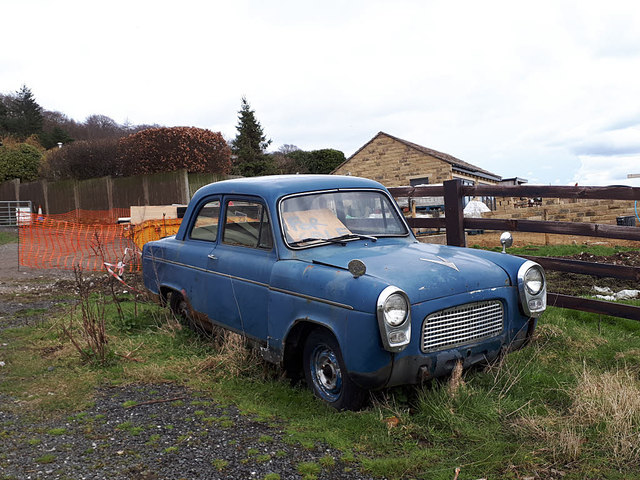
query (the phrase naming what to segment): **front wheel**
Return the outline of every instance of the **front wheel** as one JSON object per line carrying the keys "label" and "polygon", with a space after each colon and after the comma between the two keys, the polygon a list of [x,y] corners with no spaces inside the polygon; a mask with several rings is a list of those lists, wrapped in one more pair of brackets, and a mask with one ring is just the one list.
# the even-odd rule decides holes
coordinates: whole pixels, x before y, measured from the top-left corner
{"label": "front wheel", "polygon": [[348,375],[337,340],[332,334],[324,330],[315,330],[306,338],[303,355],[303,365],[306,381],[316,396],[338,410],[357,410],[362,407],[367,399],[367,390],[361,388],[351,381]]}

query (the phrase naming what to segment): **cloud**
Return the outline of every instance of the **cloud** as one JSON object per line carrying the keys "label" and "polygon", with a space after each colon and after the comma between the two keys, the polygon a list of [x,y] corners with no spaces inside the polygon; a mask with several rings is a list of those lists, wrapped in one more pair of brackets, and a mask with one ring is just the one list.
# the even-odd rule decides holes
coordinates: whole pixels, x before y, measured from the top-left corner
{"label": "cloud", "polygon": [[640,187],[640,178],[635,178],[631,179],[627,178],[628,174],[640,174],[640,154],[626,156],[579,156],[581,165],[574,177],[574,181],[581,185],[605,186],[608,185],[627,185]]}
{"label": "cloud", "polygon": [[582,160],[609,154],[613,158],[638,152],[640,117],[635,99],[640,98],[637,67],[640,63],[640,11],[635,0],[609,0],[605,9],[597,0],[542,0],[529,4],[507,0],[467,1],[365,0],[315,2],[244,0],[188,0],[179,4],[165,0],[112,0],[109,6],[81,0],[7,2],[2,14],[9,18],[28,18],[34,35],[24,35],[21,22],[6,22],[0,30],[0,43],[11,45],[20,37],[20,47],[0,49],[0,92],[14,92],[25,82],[43,108],[60,111],[79,121],[96,112],[122,122],[199,126],[234,136],[241,96],[246,94],[275,150],[281,144],[295,144],[304,149],[331,147],[351,154],[380,131],[441,151],[506,177],[527,175],[531,183],[568,184],[577,175],[587,175],[593,165]]}
{"label": "cloud", "polygon": [[625,122],[628,124],[632,122],[618,121],[617,124],[618,128],[614,128],[606,127],[600,131],[589,135],[588,140],[574,143],[570,147],[572,152],[579,156],[608,156],[615,157],[625,155],[640,154],[640,124],[628,126],[624,126]]}
{"label": "cloud", "polygon": [[579,156],[583,155],[590,156],[613,156],[633,154],[640,154],[640,142],[623,145],[617,145],[611,142],[589,142],[572,148],[573,153]]}

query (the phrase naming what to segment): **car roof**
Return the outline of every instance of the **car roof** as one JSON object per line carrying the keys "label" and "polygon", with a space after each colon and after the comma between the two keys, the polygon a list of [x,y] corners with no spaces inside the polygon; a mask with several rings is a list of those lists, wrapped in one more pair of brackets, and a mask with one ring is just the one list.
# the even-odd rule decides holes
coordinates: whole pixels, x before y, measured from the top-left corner
{"label": "car roof", "polygon": [[308,175],[278,175],[258,177],[247,177],[221,181],[204,186],[195,193],[193,198],[215,194],[235,194],[258,195],[266,199],[273,200],[287,194],[330,189],[371,188],[379,189],[384,188],[381,184],[372,180],[353,176],[325,175]]}

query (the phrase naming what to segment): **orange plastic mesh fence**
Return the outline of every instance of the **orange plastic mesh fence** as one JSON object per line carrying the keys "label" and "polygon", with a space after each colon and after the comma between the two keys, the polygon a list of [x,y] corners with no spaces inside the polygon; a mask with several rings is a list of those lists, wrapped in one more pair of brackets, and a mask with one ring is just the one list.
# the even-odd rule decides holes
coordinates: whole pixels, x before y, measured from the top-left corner
{"label": "orange plastic mesh fence", "polygon": [[104,261],[116,266],[119,262],[124,272],[140,271],[140,256],[133,239],[132,230],[128,224],[107,223],[105,215],[93,217],[103,219],[102,223],[86,223],[86,216],[81,223],[62,220],[57,216],[48,216],[33,214],[30,222],[24,222],[19,229],[19,265],[45,269],[73,269],[76,265],[87,271],[99,271],[105,268]]}
{"label": "orange plastic mesh fence", "polygon": [[130,216],[130,208],[116,208],[109,210],[87,210],[77,209],[66,213],[58,214],[50,214],[45,217],[62,221],[85,224],[116,224],[119,218],[128,217]]}

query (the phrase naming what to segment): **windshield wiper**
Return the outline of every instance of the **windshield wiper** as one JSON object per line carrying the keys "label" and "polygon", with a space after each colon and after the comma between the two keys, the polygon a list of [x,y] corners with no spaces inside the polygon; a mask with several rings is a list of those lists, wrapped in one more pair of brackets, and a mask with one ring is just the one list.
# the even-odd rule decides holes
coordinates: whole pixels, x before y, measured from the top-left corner
{"label": "windshield wiper", "polygon": [[377,242],[377,237],[373,236],[355,233],[350,233],[338,237],[334,237],[330,240],[343,240],[355,238],[363,240],[369,240],[373,242]]}
{"label": "windshield wiper", "polygon": [[308,237],[303,239],[290,243],[292,246],[310,242],[323,242],[339,244],[345,246],[346,242],[339,237],[331,238]]}

